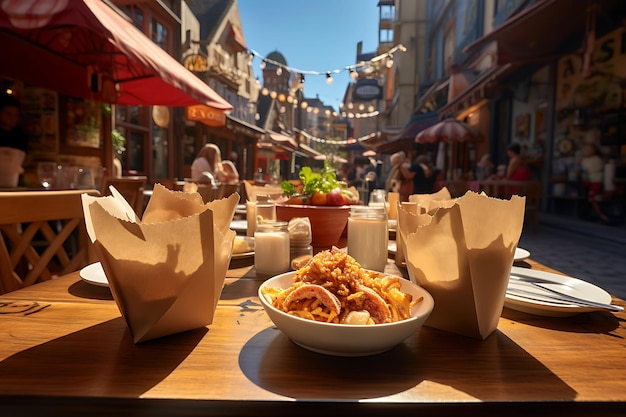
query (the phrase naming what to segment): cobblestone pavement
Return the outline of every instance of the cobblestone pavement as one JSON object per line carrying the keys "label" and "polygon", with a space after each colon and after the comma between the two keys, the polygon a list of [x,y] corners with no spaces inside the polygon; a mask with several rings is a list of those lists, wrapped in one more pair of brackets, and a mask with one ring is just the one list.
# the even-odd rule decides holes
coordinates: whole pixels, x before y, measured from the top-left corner
{"label": "cobblestone pavement", "polygon": [[543,218],[537,232],[529,228],[525,228],[518,246],[529,251],[532,259],[565,274],[590,282],[602,288],[621,299],[626,299],[626,228],[622,226],[618,227],[577,221],[569,222],[554,218],[548,219]]}

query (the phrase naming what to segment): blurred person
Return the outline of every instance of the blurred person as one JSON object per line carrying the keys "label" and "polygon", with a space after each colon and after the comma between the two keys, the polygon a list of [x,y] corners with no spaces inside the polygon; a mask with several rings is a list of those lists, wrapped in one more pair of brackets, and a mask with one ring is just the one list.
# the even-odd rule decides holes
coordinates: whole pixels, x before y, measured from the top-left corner
{"label": "blurred person", "polygon": [[0,164],[0,186],[5,187],[14,187],[19,185],[20,177],[24,172],[23,165],[28,149],[28,142],[27,136],[20,126],[21,104],[14,96],[4,94],[0,96],[0,151],[2,158],[2,164]]}
{"label": "blurred person", "polygon": [[356,172],[353,166],[349,162],[345,162],[341,164],[338,175],[339,180],[343,181],[350,186],[356,178]]}
{"label": "blurred person", "polygon": [[507,168],[506,175],[506,179],[513,181],[527,181],[531,180],[531,175],[530,171],[523,161],[521,155],[521,148],[519,144],[513,143],[508,146],[507,150],[507,154],[509,158],[509,162]]}
{"label": "blurred person", "polygon": [[0,147],[8,147],[20,150],[26,154],[28,151],[28,143],[26,134],[21,128],[19,124],[21,115],[21,104],[18,99],[11,95],[3,94],[0,98]]}
{"label": "blurred person", "polygon": [[481,180],[485,180],[491,176],[494,172],[495,166],[491,160],[490,155],[486,152],[481,158],[477,164],[476,175],[476,179],[480,181]]}
{"label": "blurred person", "polygon": [[507,165],[503,164],[501,164],[497,166],[496,172],[487,177],[487,180],[502,180],[506,178],[506,175]]}
{"label": "blurred person", "polygon": [[400,201],[408,201],[408,196],[412,194],[413,190],[413,183],[412,178],[408,178],[404,176],[402,169],[403,165],[408,170],[410,164],[408,163],[406,155],[404,151],[400,151],[390,155],[390,163],[392,164],[386,179],[385,186],[385,190],[400,193]]}
{"label": "blurred person", "polygon": [[610,219],[601,209],[599,202],[602,196],[604,175],[604,162],[601,156],[597,145],[593,144],[586,144],[584,147],[584,153],[580,163],[582,170],[582,185],[586,192],[587,196],[587,200],[591,207],[594,213],[602,222],[609,223]]}
{"label": "blurred person", "polygon": [[230,160],[222,160],[222,166],[226,176],[224,183],[233,184],[237,184],[239,181],[239,175],[238,171],[234,162]]}
{"label": "blurred person", "polygon": [[[220,183],[228,183],[235,178],[234,172],[227,172],[224,168],[221,156],[221,152],[218,146],[212,143],[209,143],[204,145],[194,160],[191,166],[191,179],[195,181],[204,180],[209,180],[215,188]],[[238,172],[236,177],[238,180]]]}
{"label": "blurred person", "polygon": [[413,194],[429,194],[433,192],[434,184],[437,175],[433,175],[432,165],[429,157],[425,155],[421,155],[416,158],[414,163],[409,167],[403,166],[402,169],[403,177],[413,179]]}

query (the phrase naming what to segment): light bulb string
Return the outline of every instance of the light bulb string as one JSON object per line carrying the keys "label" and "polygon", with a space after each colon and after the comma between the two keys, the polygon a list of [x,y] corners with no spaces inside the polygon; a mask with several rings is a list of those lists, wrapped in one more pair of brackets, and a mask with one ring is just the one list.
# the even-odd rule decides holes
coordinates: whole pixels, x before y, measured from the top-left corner
{"label": "light bulb string", "polygon": [[282,69],[290,71],[292,73],[297,73],[309,75],[323,75],[328,77],[331,74],[337,74],[346,71],[352,71],[358,68],[370,65],[370,64],[375,63],[388,58],[393,60],[393,54],[399,50],[405,53],[406,49],[402,44],[398,44],[390,49],[389,51],[374,57],[367,61],[360,61],[355,64],[336,69],[325,71],[304,70],[288,66],[284,64],[268,58],[262,55],[253,49],[248,49],[248,53],[260,58],[265,63],[274,65]]}
{"label": "light bulb string", "polygon": [[378,133],[372,133],[355,139],[347,140],[329,140],[313,136],[303,131],[300,132],[309,139],[315,142],[322,143],[330,143],[338,145],[346,145],[354,143],[359,142],[375,137],[379,135]]}

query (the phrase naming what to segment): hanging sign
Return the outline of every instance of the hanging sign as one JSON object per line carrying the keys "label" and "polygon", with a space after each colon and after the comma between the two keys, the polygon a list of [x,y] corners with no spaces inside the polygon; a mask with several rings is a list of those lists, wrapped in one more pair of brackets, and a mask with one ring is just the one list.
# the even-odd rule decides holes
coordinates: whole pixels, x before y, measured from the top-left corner
{"label": "hanging sign", "polygon": [[383,95],[383,91],[377,80],[373,79],[362,79],[357,81],[356,85],[353,91],[353,100],[367,101],[375,99],[380,99]]}
{"label": "hanging sign", "polygon": [[192,106],[188,106],[186,109],[186,116],[188,120],[193,121],[198,121],[208,126],[213,127],[224,126],[226,123],[226,114],[221,110],[215,109],[211,107],[204,105],[196,105]]}

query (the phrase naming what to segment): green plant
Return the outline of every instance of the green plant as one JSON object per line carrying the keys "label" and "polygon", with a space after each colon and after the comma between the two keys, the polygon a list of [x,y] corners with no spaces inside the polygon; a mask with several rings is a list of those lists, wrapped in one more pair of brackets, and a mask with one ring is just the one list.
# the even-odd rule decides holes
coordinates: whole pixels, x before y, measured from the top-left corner
{"label": "green plant", "polygon": [[111,133],[113,148],[116,155],[120,155],[125,151],[125,147],[126,139],[120,132],[115,129],[113,129]]}

